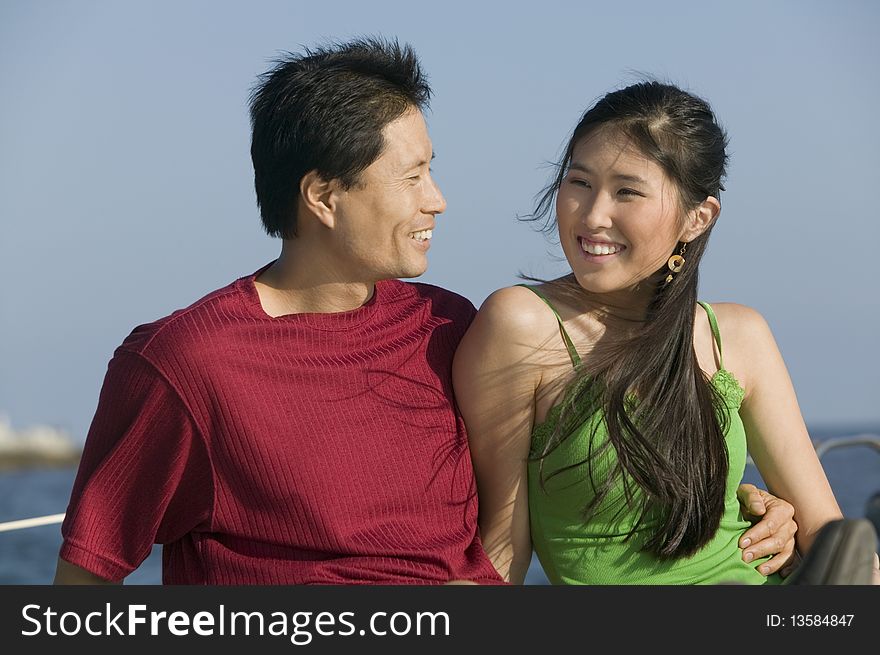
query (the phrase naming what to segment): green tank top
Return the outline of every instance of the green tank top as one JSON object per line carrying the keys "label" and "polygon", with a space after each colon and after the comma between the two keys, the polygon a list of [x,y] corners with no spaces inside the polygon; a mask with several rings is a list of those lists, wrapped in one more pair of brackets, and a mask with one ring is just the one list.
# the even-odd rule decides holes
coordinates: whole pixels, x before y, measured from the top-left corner
{"label": "green tank top", "polygon": [[[571,467],[546,481],[544,490],[540,484],[540,462],[530,460],[528,467],[528,487],[531,536],[534,549],[549,580],[552,584],[676,585],[699,584],[781,584],[782,578],[776,574],[766,577],[755,570],[767,557],[745,563],[737,541],[751,524],[742,516],[736,493],[745,469],[747,448],[745,429],[738,413],[744,393],[737,380],[723,365],[720,334],[714,312],[708,304],[699,302],[707,313],[719,353],[719,369],[710,380],[725,401],[730,417],[726,438],[729,460],[724,512],[718,529],[711,541],[692,556],[671,560],[663,560],[640,550],[656,523],[646,520],[630,540],[625,539],[636,523],[637,515],[626,506],[620,479],[586,524],[581,511],[594,492],[582,466],[575,466],[586,458],[592,434],[594,448],[608,438],[604,423],[598,412],[545,458],[544,474]],[[531,440],[531,457],[539,455],[557,425],[562,407],[561,402],[550,410],[544,422],[533,427]],[[549,306],[558,320],[561,335],[575,367],[581,361],[559,315],[548,299],[531,286],[531,290]],[[616,456],[613,448],[596,461],[597,471],[610,470]]]}

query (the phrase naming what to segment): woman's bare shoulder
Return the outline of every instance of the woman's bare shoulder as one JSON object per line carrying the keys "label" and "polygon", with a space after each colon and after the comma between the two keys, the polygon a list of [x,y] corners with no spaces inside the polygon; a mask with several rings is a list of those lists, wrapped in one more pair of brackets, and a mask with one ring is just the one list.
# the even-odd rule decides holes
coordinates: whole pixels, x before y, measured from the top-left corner
{"label": "woman's bare shoulder", "polygon": [[727,302],[711,303],[710,304],[715,313],[720,331],[725,342],[729,341],[734,342],[744,341],[758,337],[769,331],[767,322],[759,311],[752,307],[737,303]]}
{"label": "woman's bare shoulder", "polygon": [[496,290],[486,298],[458,348],[455,359],[463,366],[473,366],[478,362],[485,366],[494,367],[515,366],[521,375],[540,376],[544,368],[559,358],[560,342],[559,325],[553,311],[542,299],[532,291],[521,286],[511,286]]}
{"label": "woman's bare shoulder", "polygon": [[710,304],[716,316],[722,343],[724,366],[734,374],[748,392],[751,383],[761,372],[762,367],[767,365],[768,358],[778,351],[772,332],[765,318],[757,309],[743,304],[725,302]]}
{"label": "woman's bare shoulder", "polygon": [[497,290],[488,296],[479,309],[477,320],[482,320],[500,332],[512,336],[518,336],[531,339],[535,337],[558,331],[558,324],[552,310],[536,293],[522,286],[509,286]]}

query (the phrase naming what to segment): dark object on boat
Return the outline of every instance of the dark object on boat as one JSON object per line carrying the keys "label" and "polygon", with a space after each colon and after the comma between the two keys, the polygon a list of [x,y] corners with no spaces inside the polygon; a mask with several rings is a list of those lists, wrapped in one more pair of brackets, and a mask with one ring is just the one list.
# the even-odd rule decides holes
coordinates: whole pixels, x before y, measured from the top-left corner
{"label": "dark object on boat", "polygon": [[880,535],[880,492],[876,492],[867,502],[865,508],[865,517],[872,522],[876,532]]}
{"label": "dark object on boat", "polygon": [[796,570],[786,579],[785,584],[792,585],[868,585],[872,584],[874,554],[877,549],[877,533],[872,522],[864,518],[852,518],[833,521],[826,524],[818,534],[810,550]]}

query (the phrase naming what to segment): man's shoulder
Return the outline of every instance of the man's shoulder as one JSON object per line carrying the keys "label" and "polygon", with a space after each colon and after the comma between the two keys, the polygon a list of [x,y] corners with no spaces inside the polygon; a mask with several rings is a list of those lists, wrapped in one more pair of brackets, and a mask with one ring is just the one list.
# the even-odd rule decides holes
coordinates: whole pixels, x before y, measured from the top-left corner
{"label": "man's shoulder", "polygon": [[451,290],[431,284],[420,282],[407,282],[394,279],[391,283],[397,288],[400,295],[430,303],[432,313],[440,315],[446,315],[457,318],[466,318],[469,322],[476,313],[476,309],[471,301],[465,297]]}
{"label": "man's shoulder", "polygon": [[196,344],[207,345],[228,331],[245,317],[245,301],[241,287],[245,278],[241,278],[231,283],[208,293],[191,304],[154,321],[136,326],[119,347],[118,351],[127,351],[144,356],[163,350],[185,350]]}

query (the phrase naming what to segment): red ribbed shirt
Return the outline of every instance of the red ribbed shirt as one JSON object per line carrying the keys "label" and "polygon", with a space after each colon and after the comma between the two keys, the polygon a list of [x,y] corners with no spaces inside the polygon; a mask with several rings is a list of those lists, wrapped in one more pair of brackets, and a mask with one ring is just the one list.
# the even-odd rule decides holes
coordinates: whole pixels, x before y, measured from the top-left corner
{"label": "red ribbed shirt", "polygon": [[153,543],[162,543],[164,584],[432,584],[460,578],[485,583],[501,583],[478,539],[476,489],[464,426],[453,400],[451,369],[453,352],[476,311],[467,299],[437,287],[391,280],[377,283],[372,299],[350,312],[269,317],[263,310],[253,282],[260,270],[159,321],[136,328],[115,353],[109,365],[63,525],[62,558],[105,578],[118,580],[131,573],[148,555]]}

